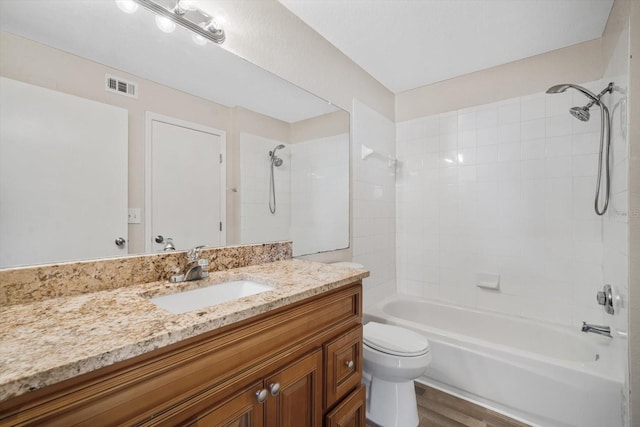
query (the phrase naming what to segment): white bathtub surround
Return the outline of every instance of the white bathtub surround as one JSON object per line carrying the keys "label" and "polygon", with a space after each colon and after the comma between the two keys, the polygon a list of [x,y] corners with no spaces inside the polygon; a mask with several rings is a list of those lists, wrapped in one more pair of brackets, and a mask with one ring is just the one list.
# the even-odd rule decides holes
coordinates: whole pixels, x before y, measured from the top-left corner
{"label": "white bathtub surround", "polygon": [[396,198],[395,171],[383,159],[372,157],[365,160],[361,159],[362,144],[379,152],[395,157],[394,123],[359,101],[354,99],[351,118],[353,137],[352,145],[353,201],[353,228],[352,233],[353,261],[364,265],[370,272],[370,277],[364,281],[365,290],[363,303],[365,307],[396,292],[396,253],[394,245],[396,228],[395,209]]}
{"label": "white bathtub surround", "polygon": [[617,361],[609,338],[583,334],[575,329],[521,318],[408,297],[391,297],[365,310],[365,321],[381,321],[411,329],[425,336],[428,340],[433,359],[421,381],[450,393],[478,403],[530,424],[548,427],[599,427],[603,426],[620,427],[624,425],[620,402],[624,379],[624,369]]}
{"label": "white bathtub surround", "polygon": [[[574,90],[552,95],[540,93],[398,123],[397,129],[397,156],[401,163],[397,180],[397,262],[399,291],[405,294],[436,299],[470,307],[474,307],[577,327],[585,320],[598,324],[611,324],[594,298],[604,284],[603,267],[602,219],[595,214],[593,208],[599,138],[599,114],[593,113],[590,122],[580,122],[569,114],[569,107],[586,104],[588,100]],[[500,274],[499,291],[482,289],[476,286],[478,273]],[[609,82],[597,81],[583,85],[597,93]]]}

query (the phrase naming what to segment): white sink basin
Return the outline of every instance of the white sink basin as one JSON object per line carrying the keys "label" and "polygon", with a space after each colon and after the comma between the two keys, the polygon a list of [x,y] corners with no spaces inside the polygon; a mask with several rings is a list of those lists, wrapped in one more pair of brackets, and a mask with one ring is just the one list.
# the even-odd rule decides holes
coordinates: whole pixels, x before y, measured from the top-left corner
{"label": "white sink basin", "polygon": [[151,298],[150,301],[158,306],[175,314],[183,313],[211,306],[236,299],[268,291],[276,287],[269,285],[247,280],[234,281],[211,285],[206,287],[186,291],[174,294]]}

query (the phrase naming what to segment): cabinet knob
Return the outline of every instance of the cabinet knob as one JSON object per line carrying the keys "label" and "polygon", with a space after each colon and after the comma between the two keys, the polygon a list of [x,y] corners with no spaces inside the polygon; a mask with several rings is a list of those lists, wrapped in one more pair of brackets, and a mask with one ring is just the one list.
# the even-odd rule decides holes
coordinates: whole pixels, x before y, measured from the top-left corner
{"label": "cabinet knob", "polygon": [[352,360],[348,360],[350,361],[345,362],[346,367],[351,370],[352,369],[354,368],[354,362]]}
{"label": "cabinet knob", "polygon": [[126,241],[123,237],[119,237],[115,239],[115,245],[121,248],[125,246],[126,242]]}
{"label": "cabinet knob", "polygon": [[276,396],[279,392],[281,387],[279,383],[274,383],[269,386],[269,389],[272,396]]}
{"label": "cabinet knob", "polygon": [[267,398],[268,394],[266,389],[261,389],[263,390],[259,390],[256,392],[256,396],[259,403],[263,403]]}

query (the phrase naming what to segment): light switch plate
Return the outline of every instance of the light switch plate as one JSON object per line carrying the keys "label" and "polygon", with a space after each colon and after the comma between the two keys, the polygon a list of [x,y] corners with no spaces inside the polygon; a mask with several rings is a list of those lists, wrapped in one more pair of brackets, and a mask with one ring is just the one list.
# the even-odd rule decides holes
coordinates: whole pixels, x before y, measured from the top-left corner
{"label": "light switch plate", "polygon": [[128,223],[131,224],[137,224],[141,223],[141,209],[139,208],[129,208],[128,211]]}

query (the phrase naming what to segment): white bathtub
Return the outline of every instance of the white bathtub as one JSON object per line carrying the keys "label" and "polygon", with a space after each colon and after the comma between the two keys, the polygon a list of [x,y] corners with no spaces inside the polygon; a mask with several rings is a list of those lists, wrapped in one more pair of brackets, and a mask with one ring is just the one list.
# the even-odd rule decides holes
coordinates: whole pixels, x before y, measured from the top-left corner
{"label": "white bathtub", "polygon": [[578,330],[495,313],[459,307],[412,297],[394,296],[365,311],[365,321],[376,321],[403,326],[421,333],[429,339],[433,360],[421,382],[498,411],[530,424],[543,426],[618,427],[623,425],[621,408],[623,388],[622,372],[615,366],[610,338],[583,333]]}

